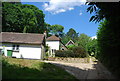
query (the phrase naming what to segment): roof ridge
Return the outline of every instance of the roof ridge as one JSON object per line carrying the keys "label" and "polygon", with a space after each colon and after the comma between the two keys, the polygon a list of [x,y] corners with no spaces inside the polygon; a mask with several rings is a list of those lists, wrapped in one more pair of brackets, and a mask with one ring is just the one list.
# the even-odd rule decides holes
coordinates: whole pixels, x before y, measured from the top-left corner
{"label": "roof ridge", "polygon": [[25,33],[13,32],[0,32],[2,33],[6,33],[17,34],[30,34],[39,35],[43,35],[45,34],[33,33]]}

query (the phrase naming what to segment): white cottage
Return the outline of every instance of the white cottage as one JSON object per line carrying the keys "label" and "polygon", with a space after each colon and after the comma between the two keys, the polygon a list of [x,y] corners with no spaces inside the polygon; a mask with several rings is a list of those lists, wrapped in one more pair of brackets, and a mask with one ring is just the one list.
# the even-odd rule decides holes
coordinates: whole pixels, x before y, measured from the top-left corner
{"label": "white cottage", "polygon": [[56,50],[67,50],[67,47],[65,46],[64,45],[61,41],[62,40],[58,37],[54,35],[51,36],[46,39],[46,45],[50,46],[49,47],[49,52],[50,56],[54,56]]}
{"label": "white cottage", "polygon": [[7,32],[4,32],[0,33],[2,37],[2,40],[0,41],[2,44],[0,45],[0,49],[2,49],[4,53],[5,56],[15,57],[17,58],[21,58],[36,59],[42,59],[44,58],[45,50],[44,51],[45,47],[44,49],[45,43],[45,38],[44,34],[38,34],[22,33],[17,33]]}

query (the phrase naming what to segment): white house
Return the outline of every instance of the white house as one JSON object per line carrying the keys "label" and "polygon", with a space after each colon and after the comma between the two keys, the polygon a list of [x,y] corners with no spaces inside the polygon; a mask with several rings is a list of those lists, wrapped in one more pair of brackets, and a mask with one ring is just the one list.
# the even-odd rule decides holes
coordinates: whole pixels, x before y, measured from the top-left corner
{"label": "white house", "polygon": [[[45,50],[44,45],[45,47],[45,38],[44,34],[39,34],[23,33],[18,33],[6,32],[2,32],[1,34],[0,32],[0,36],[2,36],[0,39],[1,41],[0,41],[2,44],[0,45],[0,49],[4,50],[3,51],[5,56],[20,58],[36,59],[42,59],[44,58]],[[1,39],[2,37],[2,40]]]}
{"label": "white house", "polygon": [[51,36],[46,39],[46,45],[50,46],[49,47],[49,52],[50,56],[54,56],[56,50],[67,50],[67,47],[62,43],[60,38],[54,35]]}

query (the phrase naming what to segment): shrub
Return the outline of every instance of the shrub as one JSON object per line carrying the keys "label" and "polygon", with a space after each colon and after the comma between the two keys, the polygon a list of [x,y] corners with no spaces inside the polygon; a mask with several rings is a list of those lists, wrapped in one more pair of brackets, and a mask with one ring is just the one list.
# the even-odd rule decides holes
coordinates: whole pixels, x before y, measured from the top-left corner
{"label": "shrub", "polygon": [[85,58],[83,57],[88,57],[88,54],[85,49],[79,46],[78,47],[74,47],[73,50],[73,51],[75,55],[73,56],[77,57],[80,57]]}
{"label": "shrub", "polygon": [[71,50],[76,46],[74,45],[69,45],[66,47],[70,50]]}
{"label": "shrub", "polygon": [[86,50],[80,47],[74,47],[73,50],[60,50],[56,51],[55,56],[58,57],[79,57],[83,58],[88,56],[87,52],[85,51]]}
{"label": "shrub", "polygon": [[74,57],[74,54],[72,50],[65,50],[67,51],[63,50],[57,50],[55,54],[56,57]]}

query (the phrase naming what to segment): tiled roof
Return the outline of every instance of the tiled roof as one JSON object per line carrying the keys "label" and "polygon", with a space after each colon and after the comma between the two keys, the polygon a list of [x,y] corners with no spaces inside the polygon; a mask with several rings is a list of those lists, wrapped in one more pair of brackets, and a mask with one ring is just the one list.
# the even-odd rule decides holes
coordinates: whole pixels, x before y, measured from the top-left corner
{"label": "tiled roof", "polygon": [[54,35],[53,35],[49,37],[45,40],[50,41],[60,41],[60,38]]}
{"label": "tiled roof", "polygon": [[[0,35],[2,35],[2,37],[0,38],[0,42],[4,42],[4,43],[26,43],[26,44],[42,44],[44,39],[44,34],[32,34],[32,33],[13,33],[13,32],[1,32]],[[2,39],[1,39],[2,38]]]}

